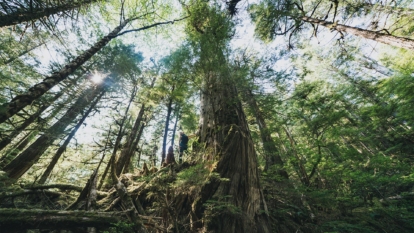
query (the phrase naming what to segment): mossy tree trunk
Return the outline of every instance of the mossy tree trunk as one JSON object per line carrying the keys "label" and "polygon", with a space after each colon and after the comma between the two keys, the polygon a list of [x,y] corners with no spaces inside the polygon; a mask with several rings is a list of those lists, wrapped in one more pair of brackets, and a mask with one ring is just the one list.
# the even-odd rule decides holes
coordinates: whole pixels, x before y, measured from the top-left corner
{"label": "mossy tree trunk", "polygon": [[204,159],[216,165],[212,170],[220,174],[221,179],[214,179],[203,187],[199,198],[193,206],[193,221],[203,220],[203,231],[221,233],[236,233],[269,232],[265,204],[260,187],[257,157],[246,119],[236,87],[237,77],[231,70],[225,54],[229,40],[232,35],[232,23],[227,15],[218,8],[200,1],[192,13],[198,16],[188,23],[192,26],[195,50],[199,53],[199,59],[197,64],[199,76],[203,77],[201,93],[201,103],[200,124],[198,133],[199,143],[204,146]]}

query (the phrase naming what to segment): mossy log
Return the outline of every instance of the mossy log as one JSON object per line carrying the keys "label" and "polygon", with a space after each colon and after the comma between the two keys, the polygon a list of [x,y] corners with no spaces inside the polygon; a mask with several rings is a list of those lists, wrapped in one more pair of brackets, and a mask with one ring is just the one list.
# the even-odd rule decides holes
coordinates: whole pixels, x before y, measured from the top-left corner
{"label": "mossy log", "polygon": [[29,210],[15,209],[0,209],[0,228],[2,232],[13,232],[26,229],[70,229],[74,227],[95,227],[99,229],[104,229],[113,226],[113,224],[123,221],[128,221],[125,212],[99,212],[77,211],[42,210],[36,209]]}
{"label": "mossy log", "polygon": [[[67,184],[52,184],[48,185],[42,185],[27,187],[23,187],[23,189],[17,190],[2,190],[2,192],[0,192],[0,199],[25,195],[39,193],[43,193],[52,195],[57,196],[58,196],[62,193],[51,191],[44,191],[42,190],[51,189],[58,189],[63,191],[66,190],[81,192],[83,188],[79,186]],[[102,198],[106,197],[109,193],[100,191],[97,191],[98,198]]]}

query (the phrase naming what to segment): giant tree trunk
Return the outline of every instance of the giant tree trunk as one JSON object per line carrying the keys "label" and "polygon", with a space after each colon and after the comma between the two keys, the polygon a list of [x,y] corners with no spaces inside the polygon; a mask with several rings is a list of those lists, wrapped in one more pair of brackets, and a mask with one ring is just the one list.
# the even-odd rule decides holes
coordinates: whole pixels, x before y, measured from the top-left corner
{"label": "giant tree trunk", "polygon": [[231,212],[230,208],[224,211],[218,211],[207,227],[208,231],[228,233],[268,232],[267,224],[259,221],[263,217],[262,208],[265,203],[260,191],[258,165],[257,158],[245,116],[234,85],[221,79],[231,79],[228,77],[217,77],[214,75],[210,75],[209,79],[214,81],[208,83],[213,85],[203,91],[201,114],[200,142],[205,144],[206,152],[209,153],[209,160],[213,160],[214,157],[218,158],[218,162],[216,170],[222,178],[227,178],[229,181],[217,181],[215,187],[211,187],[204,192],[210,192],[205,196],[211,199],[226,203],[230,206],[233,206],[241,212],[237,214]]}
{"label": "giant tree trunk", "polygon": [[[219,233],[234,233],[269,232],[266,204],[261,193],[257,157],[244,112],[238,94],[235,83],[237,79],[231,71],[225,53],[231,31],[228,17],[223,17],[223,11],[204,3],[194,9],[199,16],[196,21],[189,22],[195,32],[193,36],[197,45],[196,50],[199,54],[198,66],[199,75],[203,77],[203,83],[201,92],[201,101],[200,124],[198,133],[199,139],[199,144],[204,146],[204,160],[212,161],[214,171],[218,173],[222,179],[213,180],[202,188],[200,198],[193,206],[192,222],[203,220],[203,231]],[[207,200],[211,201],[211,208],[203,207]]]}
{"label": "giant tree trunk", "polygon": [[305,22],[316,24],[336,30],[340,32],[344,32],[368,39],[376,41],[382,43],[394,46],[411,50],[414,50],[414,40],[407,38],[390,35],[385,33],[381,33],[377,31],[373,31],[345,25],[319,19],[303,16],[301,19]]}
{"label": "giant tree trunk", "polygon": [[59,147],[59,148],[48,165],[45,171],[42,175],[38,182],[40,184],[44,184],[54,168],[61,156],[65,151],[72,138],[74,137],[77,131],[82,125],[83,123],[95,107],[97,103],[98,103],[105,92],[102,92],[95,100],[91,105],[87,111],[83,114],[83,116],[69,134],[64,142],[62,146]]}
{"label": "giant tree trunk", "polygon": [[55,14],[62,12],[73,10],[97,1],[98,0],[82,0],[80,1],[59,1],[59,4],[55,4],[47,6],[39,6],[38,4],[32,5],[26,7],[22,7],[14,9],[12,9],[12,12],[6,12],[6,14],[0,14],[0,27],[8,26],[18,24],[24,22],[35,20],[49,16]]}
{"label": "giant tree trunk", "polygon": [[52,126],[30,146],[7,165],[2,169],[7,173],[10,178],[17,179],[21,177],[33,164],[37,162],[40,157],[53,142],[55,140],[62,134],[67,126],[74,121],[77,116],[90,104],[92,100],[98,96],[104,89],[105,81],[100,86],[92,87],[86,90],[82,94],[68,111]]}
{"label": "giant tree trunk", "polygon": [[246,98],[250,106],[253,111],[256,118],[256,121],[259,127],[261,137],[265,153],[266,163],[265,170],[267,170],[270,166],[275,165],[279,166],[278,173],[282,178],[288,179],[288,174],[283,168],[284,164],[278,152],[279,151],[273,139],[265,121],[263,117],[263,113],[262,112],[257,104],[254,94],[250,89],[246,91],[247,98]]}

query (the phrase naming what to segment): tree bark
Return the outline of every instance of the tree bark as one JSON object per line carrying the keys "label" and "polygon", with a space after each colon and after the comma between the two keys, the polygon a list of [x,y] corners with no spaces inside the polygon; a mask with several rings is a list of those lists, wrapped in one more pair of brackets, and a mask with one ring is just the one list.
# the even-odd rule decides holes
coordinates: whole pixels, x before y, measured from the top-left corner
{"label": "tree bark", "polygon": [[130,159],[126,161],[123,171],[123,173],[128,173],[131,166],[130,166],[135,154],[135,151],[141,138],[143,131],[145,127],[145,123],[141,123],[141,125],[137,136],[135,140],[131,149],[131,155]]}
{"label": "tree bark", "polygon": [[344,32],[368,39],[376,41],[382,43],[410,50],[414,50],[414,40],[407,38],[395,36],[383,33],[376,31],[367,30],[355,27],[339,24],[332,22],[314,18],[303,16],[301,19],[306,22],[313,24],[317,24],[326,27],[331,28],[331,30],[336,30],[340,32]]}
{"label": "tree bark", "polygon": [[80,1],[66,1],[61,1],[57,4],[50,6],[37,6],[33,7],[31,6],[23,7],[16,9],[12,12],[5,14],[0,14],[0,27],[15,25],[24,22],[35,20],[46,17],[48,17],[51,15],[80,8],[81,7],[98,1],[96,0],[82,0]]}
{"label": "tree bark", "polygon": [[37,162],[40,157],[52,143],[55,140],[62,134],[67,126],[74,121],[74,120],[91,102],[95,98],[104,90],[105,80],[101,85],[87,89],[77,100],[73,105],[62,117],[31,145],[24,151],[2,169],[8,174],[8,176],[13,179],[17,179],[21,177],[33,164]]}
{"label": "tree bark", "polygon": [[119,176],[125,168],[125,165],[130,162],[128,162],[133,154],[134,148],[135,147],[134,142],[139,132],[139,128],[143,119],[143,117],[145,110],[145,104],[142,104],[140,110],[133,127],[129,134],[127,138],[127,142],[122,150],[120,155],[116,162],[116,174],[118,178]]}
{"label": "tree bark", "polygon": [[174,144],[176,132],[178,122],[180,115],[180,109],[179,109],[177,110],[176,111],[176,119],[174,125],[173,131],[172,133],[171,146],[174,147]]}
{"label": "tree bark", "polygon": [[59,147],[59,148],[48,165],[38,182],[40,184],[44,184],[54,168],[61,156],[66,150],[67,146],[75,135],[78,130],[89,115],[95,107],[97,103],[98,103],[105,92],[101,92],[100,96],[98,96],[88,109],[83,115],[83,116],[69,134],[64,142],[62,146]]}
{"label": "tree bark", "polygon": [[[192,206],[194,214],[191,214],[192,222],[196,223],[202,219],[204,223],[203,232],[232,233],[269,232],[268,215],[265,201],[261,193],[257,158],[248,125],[236,87],[236,78],[231,72],[225,54],[226,47],[231,33],[228,23],[228,17],[223,17],[223,12],[206,4],[198,6],[201,21],[189,23],[194,27],[197,46],[195,50],[199,52],[199,59],[197,63],[198,70],[203,79],[201,92],[200,123],[198,132],[199,144],[204,146],[204,159],[216,164],[214,171],[218,173],[222,179],[216,179],[211,181],[202,188],[199,199]],[[199,28],[199,22],[204,22],[203,28]],[[210,203],[206,208],[205,204],[208,199]],[[211,26],[208,22],[214,22]]]}
{"label": "tree bark", "polygon": [[[259,176],[257,158],[243,109],[241,103],[238,99],[235,86],[230,83],[218,80],[208,83],[216,85],[211,86],[203,91],[202,102],[202,111],[201,115],[202,119],[200,131],[200,143],[204,143],[209,154],[210,152],[209,160],[213,160],[213,158],[218,156],[219,158],[216,170],[220,175],[221,178],[226,178],[229,180],[217,182],[216,187],[210,187],[208,198],[225,203],[231,208],[224,211],[219,211],[206,228],[212,232],[247,232],[268,232],[267,224],[258,220],[263,218],[262,207],[265,203],[260,191]],[[231,209],[233,205],[240,213],[232,213]],[[218,78],[210,75],[209,79]]]}
{"label": "tree bark", "polygon": [[167,113],[164,130],[163,144],[162,147],[162,154],[161,165],[162,165],[164,161],[166,156],[168,132],[170,119],[172,110],[172,105],[173,101],[172,94],[174,90],[175,86],[172,87],[171,95],[168,102],[167,107]]}

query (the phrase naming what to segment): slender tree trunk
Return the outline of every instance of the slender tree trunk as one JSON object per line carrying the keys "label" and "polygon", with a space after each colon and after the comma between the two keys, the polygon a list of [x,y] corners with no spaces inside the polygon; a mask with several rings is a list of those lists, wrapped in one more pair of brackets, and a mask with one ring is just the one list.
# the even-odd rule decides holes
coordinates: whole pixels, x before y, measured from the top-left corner
{"label": "slender tree trunk", "polygon": [[[20,57],[28,53],[41,46],[45,44],[45,42],[43,42],[30,48],[26,48],[26,50],[18,54],[17,56],[9,58],[9,59],[5,61],[0,63],[2,65],[6,65],[14,61]],[[0,17],[1,19],[1,15]]]}
{"label": "slender tree trunk", "polygon": [[[31,131],[27,137],[26,137],[13,148],[7,151],[4,155],[0,160],[0,169],[2,169],[6,165],[21,151],[38,135],[41,130],[42,129],[38,130],[35,130]],[[68,99],[64,104],[59,104],[55,107],[53,109],[52,113],[48,115],[46,119],[41,124],[45,124],[51,121],[62,109],[69,101]],[[39,127],[42,128],[43,126]]]}
{"label": "slender tree trunk", "polygon": [[74,121],[74,120],[104,89],[105,81],[100,86],[92,87],[87,90],[86,89],[69,110],[52,126],[30,146],[7,165],[3,169],[8,175],[11,179],[17,179],[21,177],[33,164],[37,162],[40,157],[53,142],[55,140],[62,134],[67,126]]}
{"label": "slender tree trunk", "polygon": [[26,93],[19,95],[12,99],[9,103],[5,103],[0,106],[0,123],[2,123],[11,117],[38,98],[50,89],[56,85],[60,82],[64,80],[70,75],[78,68],[91,58],[95,54],[101,50],[107,43],[118,36],[131,32],[136,32],[144,30],[161,25],[173,23],[182,19],[163,22],[155,23],[151,25],[142,27],[138,29],[128,30],[120,33],[123,28],[131,22],[139,18],[138,17],[124,20],[121,24],[87,50],[72,61],[67,64],[59,71],[54,73],[50,76],[46,77],[43,81],[35,85],[29,89]]}
{"label": "slender tree trunk", "polygon": [[[106,154],[107,146],[108,148],[109,141],[111,134],[111,126],[108,131],[108,135],[106,140],[101,161],[99,167],[103,161]],[[110,161],[109,161],[105,169],[101,179],[97,188],[97,190],[100,190],[103,185],[103,183],[106,177],[107,173],[109,169]]]}
{"label": "slender tree trunk", "polygon": [[278,152],[279,151],[273,139],[265,121],[262,113],[257,103],[254,95],[251,90],[247,90],[246,93],[248,102],[255,115],[257,124],[258,124],[263,145],[264,150],[266,155],[266,161],[265,170],[267,170],[269,166],[276,165],[279,167],[278,172],[279,175],[288,180],[288,174],[283,168],[284,164]]}
{"label": "slender tree trunk", "polygon": [[145,104],[142,104],[140,110],[133,127],[129,134],[127,138],[127,142],[122,150],[120,155],[116,162],[116,174],[118,178],[120,174],[121,174],[124,169],[126,164],[127,164],[131,157],[134,150],[134,142],[138,134],[141,123],[142,122],[145,110]]}
{"label": "slender tree trunk", "polygon": [[284,126],[284,130],[290,142],[292,148],[293,154],[297,160],[298,162],[298,166],[299,172],[298,170],[298,175],[300,179],[304,185],[308,186],[310,185],[310,181],[305,168],[302,162],[302,160],[299,156],[296,149],[296,143],[293,138],[291,134],[287,128],[285,127]]}
{"label": "slender tree trunk", "polygon": [[123,170],[124,173],[128,173],[129,171],[130,165],[134,157],[136,149],[141,138],[143,131],[145,127],[145,123],[141,123],[140,129],[138,134],[135,140],[131,149],[133,151],[129,152],[131,153],[131,156],[129,160],[127,160]]}
{"label": "slender tree trunk", "polygon": [[[167,105],[167,113],[164,130],[163,144],[162,147],[162,154],[161,165],[162,165],[165,159],[166,155],[166,151],[168,135],[169,124],[172,110],[172,106],[173,100],[172,96],[170,96],[169,101]],[[174,85],[172,88],[171,95],[174,90]]]}
{"label": "slender tree trunk", "polygon": [[316,24],[336,30],[340,32],[345,32],[357,36],[376,41],[382,43],[394,46],[411,50],[414,50],[414,40],[407,38],[390,35],[385,33],[381,33],[377,31],[373,31],[345,25],[339,24],[332,22],[314,18],[303,16],[301,19],[305,22]]}
{"label": "slender tree trunk", "polygon": [[98,1],[96,0],[82,0],[80,1],[68,1],[61,3],[49,6],[37,6],[33,7],[31,6],[23,7],[16,9],[12,12],[5,14],[0,14],[0,27],[8,26],[22,23],[23,22],[31,21],[50,16],[51,15],[80,8],[81,7]]}
{"label": "slender tree trunk", "polygon": [[174,144],[176,132],[177,127],[180,116],[180,111],[179,107],[176,111],[176,118],[173,129],[171,142],[171,146],[174,146]]}
{"label": "slender tree trunk", "polygon": [[128,112],[131,105],[135,97],[137,90],[135,86],[134,89],[131,94],[131,96],[123,117],[120,123],[119,124],[119,128],[117,136],[115,140],[115,142],[111,157],[110,158],[103,174],[98,186],[98,190],[100,190],[103,185],[104,182],[108,173],[112,167],[113,166],[117,151],[121,141],[124,134],[124,128],[125,122],[128,116]]}
{"label": "slender tree trunk", "polygon": [[95,107],[97,103],[98,103],[105,92],[102,92],[95,100],[84,114],[77,124],[69,134],[63,144],[57,151],[48,165],[45,171],[42,175],[38,182],[40,184],[44,184],[54,168],[61,156],[66,150],[67,147],[71,140],[75,135],[78,130],[89,115]]}
{"label": "slender tree trunk", "polygon": [[41,107],[32,115],[16,128],[14,130],[12,133],[2,140],[0,142],[0,151],[5,147],[16,137],[25,129],[39,117],[54,101],[61,97],[64,93],[64,91],[61,91],[53,97],[49,102],[48,104],[45,104]]}
{"label": "slender tree trunk", "polygon": [[[136,144],[134,144],[135,140],[137,137],[138,131],[142,121],[143,121],[144,113],[146,109],[145,104],[142,104],[139,112],[133,127],[127,139],[127,141],[119,157],[116,161],[116,166],[114,170],[117,177],[120,175],[125,168],[125,165],[127,165],[133,154]],[[153,78],[152,82],[151,83],[150,88],[153,88],[155,84],[156,78]],[[117,154],[113,154],[114,159],[116,155]]]}

